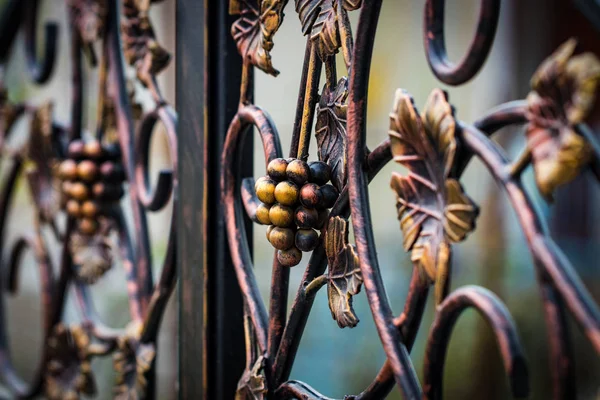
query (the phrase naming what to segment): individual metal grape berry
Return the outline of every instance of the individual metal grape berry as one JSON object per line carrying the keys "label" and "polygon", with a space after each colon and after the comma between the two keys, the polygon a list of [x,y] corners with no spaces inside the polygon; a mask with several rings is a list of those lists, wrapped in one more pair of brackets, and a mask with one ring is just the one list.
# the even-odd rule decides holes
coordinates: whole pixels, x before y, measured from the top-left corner
{"label": "individual metal grape berry", "polygon": [[308,164],[304,161],[298,159],[294,159],[294,160],[288,163],[286,171],[287,178],[296,184],[300,186],[307,182],[310,177],[310,170]]}
{"label": "individual metal grape berry", "polygon": [[81,210],[79,202],[75,200],[72,199],[67,201],[66,206],[66,210],[69,215],[73,217],[79,217],[81,214]]}
{"label": "individual metal grape berry", "polygon": [[80,232],[84,234],[91,235],[95,234],[98,228],[98,223],[95,219],[87,218],[83,218],[79,220],[79,222],[78,227]]}
{"label": "individual metal grape berry", "polygon": [[100,167],[100,173],[105,180],[112,182],[116,182],[121,181],[125,179],[125,174],[122,166],[118,164],[111,161],[105,161]]}
{"label": "individual metal grape berry", "polygon": [[88,187],[84,184],[80,182],[75,182],[70,185],[68,194],[73,198],[77,200],[81,201],[85,200],[89,198],[89,192]]}
{"label": "individual metal grape berry", "polygon": [[279,227],[288,227],[292,225],[294,221],[294,215],[292,208],[279,204],[275,204],[270,208],[269,213],[269,217],[272,224]]}
{"label": "individual metal grape berry", "polygon": [[102,157],[103,151],[101,143],[97,140],[92,140],[84,144],[84,152],[86,156],[92,158],[97,159],[101,157]]}
{"label": "individual metal grape berry", "polygon": [[266,236],[267,240],[270,241],[269,238],[270,234],[275,227],[274,225],[269,225],[268,229],[267,227]]}
{"label": "individual metal grape berry", "polygon": [[315,208],[321,201],[321,194],[319,190],[319,186],[314,183],[308,183],[303,186],[300,191],[300,201],[305,207],[310,208]]}
{"label": "individual metal grape berry", "polygon": [[89,160],[82,160],[77,166],[77,174],[79,178],[83,181],[88,182],[92,182],[97,178],[98,174],[98,169],[96,165],[93,161]]}
{"label": "individual metal grape berry", "polygon": [[282,205],[291,206],[295,205],[298,201],[299,194],[299,190],[297,186],[293,183],[289,181],[283,181],[279,182],[275,188],[274,195],[276,201]]}
{"label": "individual metal grape berry", "polygon": [[325,162],[316,161],[309,163],[310,173],[310,182],[315,183],[319,185],[323,185],[327,183],[330,179],[330,167]]}
{"label": "individual metal grape berry", "polygon": [[283,266],[292,267],[299,264],[302,258],[302,252],[298,249],[294,247],[287,250],[278,250],[277,255],[278,260]]}
{"label": "individual metal grape berry", "polygon": [[83,157],[84,156],[84,152],[85,144],[82,140],[74,140],[69,144],[68,149],[68,156],[73,159],[79,159]]}
{"label": "individual metal grape berry", "polygon": [[95,217],[99,212],[99,207],[97,203],[89,200],[84,202],[81,206],[81,212],[83,216],[91,218]]}
{"label": "individual metal grape berry", "polygon": [[321,186],[319,190],[321,194],[322,208],[329,208],[333,207],[339,196],[337,189],[333,186],[329,184]]}
{"label": "individual metal grape berry", "polygon": [[271,221],[269,215],[269,211],[271,206],[263,203],[262,203],[257,207],[256,212],[256,220],[261,224],[266,225],[270,225]]}
{"label": "individual metal grape berry", "polygon": [[298,249],[302,251],[307,252],[314,250],[318,243],[319,237],[318,233],[313,229],[301,229],[296,232],[295,239],[295,244]]}
{"label": "individual metal grape berry", "polygon": [[295,238],[294,232],[288,228],[274,227],[270,233],[269,238],[268,238],[273,247],[279,250],[287,250],[291,248],[294,244]]}
{"label": "individual metal grape berry", "polygon": [[261,178],[256,182],[255,187],[255,191],[257,196],[260,201],[266,204],[271,204],[275,203],[275,197],[274,195],[276,184],[274,180],[267,178]]}
{"label": "individual metal grape berry", "polygon": [[63,180],[73,180],[77,178],[77,164],[74,160],[68,159],[60,163],[59,170],[59,177]]}
{"label": "individual metal grape berry", "polygon": [[318,221],[318,214],[317,210],[304,207],[298,207],[295,212],[294,216],[296,225],[300,228],[311,228],[316,226]]}
{"label": "individual metal grape berry", "polygon": [[269,176],[273,179],[277,181],[281,181],[286,179],[286,171],[288,164],[286,160],[282,158],[277,158],[270,161],[267,167],[267,172]]}

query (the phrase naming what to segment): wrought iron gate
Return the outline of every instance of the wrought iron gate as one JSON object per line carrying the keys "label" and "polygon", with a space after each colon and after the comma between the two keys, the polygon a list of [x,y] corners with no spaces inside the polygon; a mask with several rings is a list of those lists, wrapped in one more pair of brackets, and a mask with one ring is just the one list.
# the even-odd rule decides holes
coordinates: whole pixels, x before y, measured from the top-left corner
{"label": "wrought iron gate", "polygon": [[[508,197],[527,240],[545,309],[554,399],[575,397],[574,369],[566,320],[570,314],[597,354],[600,350],[600,310],[571,264],[546,231],[544,220],[521,183],[522,172],[531,166],[539,192],[549,202],[559,188],[587,170],[600,180],[600,145],[585,121],[593,106],[600,77],[600,61],[592,53],[578,53],[576,39],[567,40],[537,68],[527,98],[501,104],[471,123],[459,119],[447,92],[434,88],[420,113],[410,93],[399,88],[390,106],[389,138],[371,150],[366,145],[368,87],[373,50],[382,0],[294,0],[294,8],[307,42],[290,149],[284,154],[274,122],[254,101],[253,73],[279,74],[270,57],[288,0],[177,0],[176,27],[177,116],[162,94],[156,78],[172,58],[154,32],[149,11],[155,0],[68,0],[71,74],[71,120],[65,125],[54,119],[52,102],[18,102],[1,84],[0,124],[4,178],[0,191],[0,372],[13,397],[30,398],[42,394],[51,399],[74,399],[95,393],[92,359],[112,355],[116,372],[115,398],[155,398],[157,338],[165,308],[179,276],[179,398],[219,399],[328,399],[307,383],[290,379],[291,371],[316,294],[325,287],[332,317],[342,329],[359,323],[352,300],[363,289],[387,359],[368,388],[344,399],[383,399],[397,385],[405,398],[441,398],[445,358],[454,325],[465,310],[476,309],[495,334],[513,397],[529,396],[528,367],[515,322],[503,302],[491,291],[474,285],[450,289],[453,246],[474,231],[479,209],[459,180],[472,157],[478,158]],[[369,183],[391,160],[400,165],[390,180],[405,251],[411,254],[412,278],[402,314],[393,315],[379,267],[369,203]],[[24,383],[13,366],[6,330],[4,297],[18,291],[20,262],[25,250],[32,250],[41,279],[44,346],[35,378]],[[451,86],[463,85],[481,70],[494,42],[502,1],[482,0],[473,41],[459,62],[449,61],[444,40],[444,0],[424,1],[424,54],[438,81]],[[5,68],[19,32],[23,32],[29,79],[39,85],[51,79],[56,56],[57,26],[47,23],[43,37],[43,57],[38,56],[38,0],[6,0],[0,20],[0,61]],[[126,271],[130,323],[122,330],[106,326],[94,309],[90,287],[108,272],[117,257]],[[251,224],[267,225],[267,239],[274,249],[269,303],[262,302],[253,270]],[[7,244],[5,228],[18,180],[23,175],[36,209],[32,231]],[[172,206],[165,256],[157,276],[153,272],[147,214]],[[173,166],[152,179],[149,172],[150,145],[156,125],[164,126]],[[526,142],[520,157],[510,161],[491,135],[511,124],[524,126]],[[99,85],[94,133],[85,132],[85,63],[97,69]],[[419,382],[410,355],[420,327],[427,337],[423,377]],[[287,303],[290,270],[304,258],[309,261],[290,308]],[[67,292],[73,291],[82,321],[74,326],[63,323]],[[252,173],[253,131],[260,137],[267,171]],[[14,146],[11,134],[20,118],[29,119],[29,140]],[[420,326],[431,287],[436,310],[432,326]],[[49,235],[61,245],[59,268],[48,249]],[[152,99],[144,108],[137,102],[136,89]],[[336,60],[344,64],[346,76],[337,77]],[[359,14],[356,27],[350,23],[351,12]],[[309,152],[313,132],[318,146]]]}

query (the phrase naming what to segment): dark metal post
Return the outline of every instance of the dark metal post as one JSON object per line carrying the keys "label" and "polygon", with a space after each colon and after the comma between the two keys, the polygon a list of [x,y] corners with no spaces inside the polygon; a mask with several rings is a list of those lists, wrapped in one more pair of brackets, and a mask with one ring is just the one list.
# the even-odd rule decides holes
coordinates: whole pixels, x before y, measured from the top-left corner
{"label": "dark metal post", "polygon": [[[228,399],[233,397],[244,367],[243,310],[240,292],[231,262],[225,232],[220,194],[220,157],[229,122],[237,111],[242,63],[230,34],[232,19],[228,14],[228,2],[218,1],[178,0],[176,16],[177,42],[177,67],[176,97],[180,118],[179,130],[180,210],[179,246],[180,274],[180,398]],[[244,148],[244,172],[252,173],[252,142]]]}

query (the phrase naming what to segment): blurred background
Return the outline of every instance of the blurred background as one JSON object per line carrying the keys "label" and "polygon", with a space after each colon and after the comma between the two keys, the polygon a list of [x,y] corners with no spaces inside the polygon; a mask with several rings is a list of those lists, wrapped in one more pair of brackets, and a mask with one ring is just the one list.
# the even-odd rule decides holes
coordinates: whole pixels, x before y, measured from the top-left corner
{"label": "blurred background", "polygon": [[[579,37],[581,49],[600,54],[600,34],[572,0],[504,0],[494,46],[482,71],[469,83],[457,88],[444,86],[435,79],[425,61],[422,36],[424,0],[384,0],[375,46],[369,92],[368,144],[371,149],[387,137],[388,117],[396,88],[404,88],[413,94],[417,107],[422,109],[429,92],[438,86],[446,89],[461,121],[472,122],[496,104],[525,97],[529,89],[529,80],[539,63],[570,36]],[[464,243],[455,246],[451,289],[474,283],[491,289],[506,303],[517,324],[528,359],[531,379],[531,399],[547,399],[551,396],[546,329],[532,262],[513,212],[504,195],[479,162],[472,161],[461,180],[468,194],[481,206],[477,228]],[[385,360],[364,293],[355,296],[354,307],[361,321],[356,328],[340,330],[330,316],[325,289],[318,293],[290,378],[305,381],[323,394],[337,398],[361,391],[370,383]],[[539,196],[529,169],[524,176],[525,185],[547,220],[553,236],[566,253],[594,297],[600,303],[600,271],[594,262],[600,258],[599,237],[598,186],[587,173],[558,191],[554,204],[549,207]],[[468,311],[459,321],[453,333],[445,368],[444,391],[448,399],[505,399],[511,396],[493,335],[476,314]],[[274,40],[273,65],[282,72],[276,79],[257,70],[255,77],[255,103],[268,111],[276,123],[285,153],[289,147],[306,41],[302,34],[293,1],[288,2],[285,20]],[[402,236],[396,216],[395,195],[389,187],[391,172],[401,168],[390,162],[370,184],[370,200],[379,259],[390,303],[397,315],[403,308],[411,271],[410,257],[401,249]],[[61,23],[58,63],[50,83],[40,88],[29,83],[25,70],[22,34],[15,45],[5,78],[12,101],[27,99],[35,104],[54,98],[57,120],[69,121],[70,62],[65,2],[54,0],[42,2],[44,19]],[[41,352],[39,280],[30,254],[23,263],[21,292],[15,297],[7,298],[9,333],[15,362],[21,375],[29,378]],[[479,0],[454,0],[446,6],[446,42],[451,60],[460,59],[472,37],[479,10]],[[117,264],[93,289],[96,306],[107,323],[122,328],[129,320],[124,275]],[[175,295],[164,317],[158,355],[159,399],[175,399],[177,312]],[[580,399],[594,399],[600,397],[600,359],[574,324],[571,329]],[[273,253],[262,226],[255,226],[254,252],[256,273],[263,297],[267,302]],[[153,6],[151,13],[159,40],[167,49],[175,49],[175,1],[168,0]],[[31,226],[33,212],[27,187],[21,182],[9,221],[9,243]],[[163,259],[170,208],[149,216],[156,273]],[[93,361],[101,399],[112,398],[112,360],[108,358]],[[416,370],[421,374],[425,339],[434,314],[431,300],[412,354]],[[97,90],[97,71],[87,69],[86,103],[89,129],[93,128]],[[522,128],[502,131],[495,137],[515,157],[525,144]],[[169,162],[166,139],[159,133],[153,137],[152,170],[157,170]],[[159,78],[168,100],[174,102],[174,63]],[[292,270],[290,282],[290,305],[308,258]],[[259,142],[255,143],[255,178],[264,174],[265,167]],[[66,310],[66,322],[76,322],[80,316],[71,301]],[[597,132],[600,128],[600,106],[588,122]],[[19,128],[24,136],[29,123],[21,120]],[[316,141],[311,142],[311,159],[316,159]],[[339,57],[338,76],[347,74]],[[390,399],[402,398],[395,388]],[[356,28],[357,12],[350,14]],[[145,102],[144,94],[140,92],[138,100]]]}

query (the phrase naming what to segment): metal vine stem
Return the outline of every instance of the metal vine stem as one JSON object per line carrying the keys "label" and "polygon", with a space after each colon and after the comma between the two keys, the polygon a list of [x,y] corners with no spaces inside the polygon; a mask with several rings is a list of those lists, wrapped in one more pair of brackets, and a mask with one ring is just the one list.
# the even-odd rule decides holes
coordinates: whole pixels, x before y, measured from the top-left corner
{"label": "metal vine stem", "polygon": [[[373,381],[362,393],[344,399],[382,399],[397,383],[405,399],[441,398],[445,355],[454,325],[464,309],[472,308],[478,311],[494,332],[514,397],[526,397],[529,392],[528,370],[516,326],[506,307],[494,294],[483,288],[469,285],[450,292],[452,242],[462,241],[473,228],[479,210],[458,181],[472,156],[479,158],[508,196],[522,226],[537,272],[549,340],[554,399],[573,398],[575,391],[573,366],[566,326],[566,313],[570,313],[595,349],[600,354],[600,311],[562,252],[555,245],[520,182],[521,171],[532,165],[540,193],[549,201],[555,189],[588,168],[598,177],[599,148],[584,121],[592,106],[600,76],[600,61],[590,54],[573,55],[577,43],[571,39],[545,60],[533,77],[528,98],[500,105],[472,124],[457,120],[446,92],[434,90],[420,115],[409,93],[398,89],[390,118],[390,138],[371,151],[366,147],[368,86],[374,41],[382,0],[294,0],[307,42],[289,158],[283,159],[276,128],[268,113],[249,101],[249,80],[242,81],[239,109],[228,130],[222,158],[223,172],[221,180],[229,245],[245,305],[247,366],[239,381],[237,395],[239,399],[328,399],[305,383],[288,379],[316,293],[326,285],[332,316],[341,327],[354,326],[358,321],[352,308],[352,298],[363,285],[387,360]],[[413,274],[402,314],[395,317],[387,298],[377,256],[370,213],[368,183],[392,159],[409,169],[408,175],[393,174],[391,185],[397,196],[397,207],[406,251],[411,251]],[[472,79],[482,67],[493,43],[500,12],[500,0],[482,0],[476,32],[462,60],[455,64],[447,58],[444,37],[444,0],[426,1],[424,40],[427,60],[435,76],[446,85],[460,85]],[[283,21],[286,0],[230,0],[230,12],[239,16],[231,31],[243,60],[244,77],[253,66],[276,77],[269,52],[274,44],[273,37]],[[243,225],[244,212],[255,222],[269,226],[267,238],[275,249],[269,307],[265,306],[259,294]],[[265,177],[240,180],[238,149],[252,125],[257,129],[262,141],[267,169]],[[424,382],[419,382],[409,354],[415,340],[431,285],[435,286],[436,315],[426,344]],[[527,146],[518,160],[511,162],[489,137],[504,126],[526,125]],[[286,313],[289,269],[298,263],[304,252],[312,252],[290,311]],[[314,116],[319,159],[307,164],[309,142]],[[349,76],[338,80],[335,74],[335,54],[341,49]],[[355,37],[352,33],[348,12],[361,10]],[[319,94],[319,80],[323,64],[328,78]],[[348,243],[347,230],[351,222],[356,245]]]}
{"label": "metal vine stem", "polygon": [[[9,166],[1,191],[0,208],[0,288],[0,371],[2,380],[16,398],[32,398],[42,394],[51,399],[71,399],[95,393],[96,387],[90,363],[94,357],[112,355],[117,376],[114,389],[115,398],[155,398],[155,358],[157,335],[167,302],[176,282],[176,212],[171,220],[166,253],[158,280],[154,281],[146,214],[166,208],[177,185],[177,115],[164,99],[155,78],[168,64],[170,57],[156,39],[148,13],[151,2],[130,0],[69,0],[65,2],[68,12],[72,68],[71,83],[71,122],[64,126],[53,119],[51,101],[43,104],[14,103],[1,80],[0,119],[1,154]],[[20,260],[26,250],[33,251],[40,276],[44,318],[43,330],[44,344],[36,374],[30,382],[23,381],[13,367],[5,324],[4,295],[18,292]],[[1,21],[2,39],[0,61],[4,72],[18,30],[24,29],[28,72],[33,83],[44,84],[51,78],[56,58],[58,25],[46,23],[42,57],[38,56],[38,1],[11,0],[5,5]],[[131,321],[126,328],[115,329],[105,325],[96,313],[89,288],[109,270],[118,256],[126,273]],[[5,230],[19,176],[26,177],[35,205],[34,230],[23,235],[10,247],[6,247]],[[152,135],[156,125],[161,123],[167,135],[172,167],[160,172],[154,191],[150,189],[148,162]],[[84,88],[82,73],[84,62],[97,69],[100,82],[95,132],[83,130]],[[72,288],[81,312],[81,323],[69,326],[61,323],[67,292]],[[24,116],[32,118],[28,142],[18,148],[10,144],[15,121]],[[47,227],[61,244],[60,267],[56,275],[46,244]],[[120,202],[127,184],[134,227],[130,227]],[[155,103],[145,111],[135,100],[136,90],[147,92]],[[135,80],[127,79],[129,69],[135,72]],[[116,242],[111,242],[111,232],[115,232]],[[176,198],[170,206],[177,210]]]}

